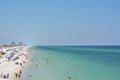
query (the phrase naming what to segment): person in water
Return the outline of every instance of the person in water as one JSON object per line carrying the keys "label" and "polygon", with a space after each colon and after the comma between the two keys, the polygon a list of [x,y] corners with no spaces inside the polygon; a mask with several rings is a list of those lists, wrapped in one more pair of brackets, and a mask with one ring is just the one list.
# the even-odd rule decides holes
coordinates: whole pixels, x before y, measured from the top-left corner
{"label": "person in water", "polygon": [[72,77],[70,76],[68,76],[68,80],[72,80]]}

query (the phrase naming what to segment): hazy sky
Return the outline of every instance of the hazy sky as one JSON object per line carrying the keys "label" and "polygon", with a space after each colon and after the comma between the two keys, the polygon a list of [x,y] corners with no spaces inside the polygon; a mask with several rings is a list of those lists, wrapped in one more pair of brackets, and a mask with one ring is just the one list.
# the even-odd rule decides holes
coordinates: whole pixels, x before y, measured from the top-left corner
{"label": "hazy sky", "polygon": [[33,45],[84,45],[120,45],[120,0],[41,0],[0,0],[0,43],[5,43],[14,41],[17,42],[22,41],[25,43]]}

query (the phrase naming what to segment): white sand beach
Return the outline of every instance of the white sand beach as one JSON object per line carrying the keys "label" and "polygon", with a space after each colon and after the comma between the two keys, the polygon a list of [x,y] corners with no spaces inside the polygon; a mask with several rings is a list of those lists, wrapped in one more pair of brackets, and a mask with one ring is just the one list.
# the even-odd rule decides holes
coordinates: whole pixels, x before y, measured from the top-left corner
{"label": "white sand beach", "polygon": [[0,80],[20,80],[22,72],[22,68],[24,67],[28,60],[28,48],[30,47],[26,46],[23,46],[15,49],[19,50],[18,51],[18,53],[13,55],[14,56],[10,59],[12,60],[6,60],[5,55],[3,58],[2,56],[2,61],[0,60],[1,61],[0,64]]}

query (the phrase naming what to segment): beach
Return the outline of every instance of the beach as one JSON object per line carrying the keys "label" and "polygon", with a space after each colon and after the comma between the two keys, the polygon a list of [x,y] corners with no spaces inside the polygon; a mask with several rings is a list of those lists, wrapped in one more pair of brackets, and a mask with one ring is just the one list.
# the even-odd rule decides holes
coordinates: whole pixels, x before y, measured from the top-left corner
{"label": "beach", "polygon": [[[18,47],[8,50],[7,54],[9,54],[13,51],[10,50],[13,50],[15,54],[13,56],[9,61],[9,58],[4,58],[0,60],[0,80],[120,80],[120,75],[119,77],[120,71],[120,46],[113,46],[109,47],[103,46],[92,46],[86,47],[88,46],[83,47],[79,46],[37,46],[33,47],[21,46],[23,47]],[[9,57],[6,55],[2,56],[5,57]],[[17,54],[16,52],[17,50]]]}
{"label": "beach", "polygon": [[[7,51],[6,55],[2,56],[0,59],[1,59],[0,62],[0,80],[20,80],[23,68],[26,66],[24,65],[27,65],[28,60],[29,48],[31,47],[25,46],[19,46],[11,48]],[[9,54],[9,58],[8,55],[8,53]],[[10,57],[11,56],[12,54],[12,57]]]}

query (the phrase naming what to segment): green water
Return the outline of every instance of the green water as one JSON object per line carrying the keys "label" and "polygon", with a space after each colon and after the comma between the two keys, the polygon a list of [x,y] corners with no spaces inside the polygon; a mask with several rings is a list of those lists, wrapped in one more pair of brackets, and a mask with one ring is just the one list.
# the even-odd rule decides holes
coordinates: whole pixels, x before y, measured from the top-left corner
{"label": "green water", "polygon": [[69,47],[61,46],[62,47],[56,46],[46,46],[42,47],[34,47],[30,50],[32,50],[31,56],[32,55],[31,59],[32,63],[33,64],[26,69],[25,69],[24,73],[22,76],[22,80],[120,80],[120,48],[119,46],[115,47],[116,46],[110,47],[96,47],[98,46],[90,47],[82,47],[76,46],[78,47],[73,46]]}

